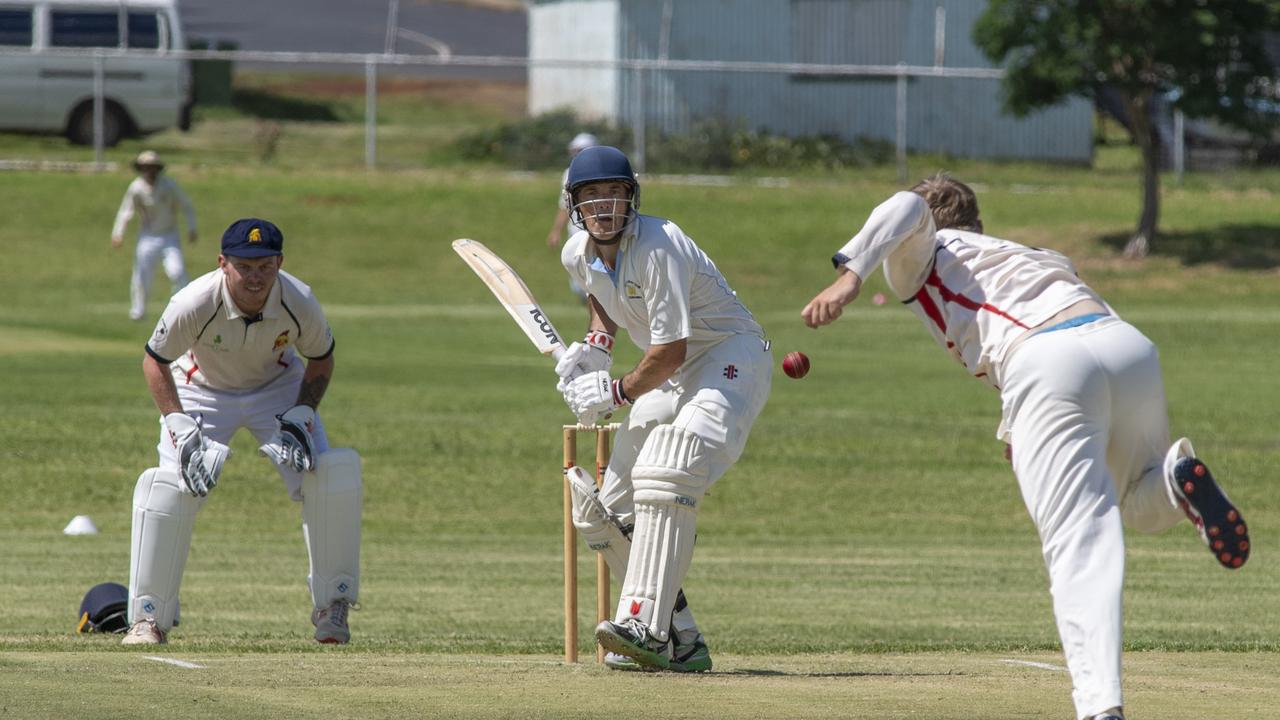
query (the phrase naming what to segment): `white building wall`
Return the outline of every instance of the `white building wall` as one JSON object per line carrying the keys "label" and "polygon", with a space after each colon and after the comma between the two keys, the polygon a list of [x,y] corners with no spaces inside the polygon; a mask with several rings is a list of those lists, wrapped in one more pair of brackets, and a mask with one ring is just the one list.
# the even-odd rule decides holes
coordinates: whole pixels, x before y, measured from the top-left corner
{"label": "white building wall", "polygon": [[[529,8],[529,57],[534,60],[553,59],[616,61],[619,57],[619,9],[617,0],[564,0],[560,2],[538,2]],[[609,67],[594,69],[535,66],[529,69],[528,109],[532,116],[570,106],[579,117],[590,119],[615,119],[619,111],[619,72]]]}

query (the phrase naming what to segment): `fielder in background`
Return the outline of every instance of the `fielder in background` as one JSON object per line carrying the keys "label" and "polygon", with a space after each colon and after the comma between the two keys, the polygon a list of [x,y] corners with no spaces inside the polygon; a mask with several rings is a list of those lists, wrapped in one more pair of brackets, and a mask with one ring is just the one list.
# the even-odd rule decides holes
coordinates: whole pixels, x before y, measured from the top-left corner
{"label": "fielder in background", "polygon": [[303,533],[310,557],[309,583],[314,607],[311,617],[318,643],[346,643],[351,639],[346,615],[358,598],[362,489],[359,455],[351,449],[330,449],[317,408],[332,377],[334,341],[322,309],[309,287],[283,270],[283,235],[273,223],[253,218],[236,221],[224,232],[217,269],[196,279],[171,299],[145,348],[143,371],[151,394],[160,412],[159,466],[141,473],[134,492],[129,597],[129,630],[123,644],[163,644],[172,625],[196,515],[218,480],[231,436],[240,428],[247,428],[261,444],[260,453],[272,460],[292,499],[302,503]]}
{"label": "fielder in background", "polygon": [[[741,456],[752,425],[769,397],[772,357],[763,331],[706,254],[671,221],[638,213],[640,187],[626,156],[614,147],[598,146],[583,150],[571,163],[565,188],[574,214],[585,229],[574,234],[563,247],[562,262],[569,274],[588,293],[589,326],[584,341],[572,344],[557,364],[558,388],[581,423],[592,424],[627,405],[633,405],[617,437],[601,491],[582,468],[569,468],[575,523],[591,548],[601,552],[623,584],[615,619],[598,625],[595,637],[611,654],[605,658],[610,667],[702,671],[711,669],[710,654],[680,589],[693,554],[696,515],[707,490]],[[636,368],[615,378],[610,375],[614,335],[621,326],[644,353]]]}
{"label": "fielder in background", "polygon": [[838,277],[801,311],[805,324],[814,328],[834,322],[858,295],[864,279],[881,263],[890,289],[922,319],[939,343],[974,376],[1001,392],[1003,414],[997,437],[1004,441],[1028,511],[1040,535],[1059,632],[1073,683],[1074,704],[1079,718],[1123,719],[1121,671],[1124,552],[1123,525],[1149,534],[1166,530],[1186,515],[1224,567],[1239,568],[1249,556],[1248,528],[1185,437],[1170,444],[1165,394],[1155,346],[1079,279],[1070,261],[1061,254],[985,236],[973,190],[947,176],[936,176],[890,198],[875,209],[862,229],[833,258]]}
{"label": "fielder in background", "polygon": [[167,175],[162,175],[165,166],[154,151],[141,152],[133,164],[138,176],[128,186],[114,223],[111,236],[112,248],[121,248],[128,223],[136,214],[141,218],[130,288],[131,299],[129,319],[140,320],[145,316],[146,302],[154,277],[157,262],[161,262],[175,294],[189,282],[179,240],[178,212],[185,213],[189,242],[195,243],[197,239],[196,217],[192,204],[177,182]]}
{"label": "fielder in background", "polygon": [[[547,247],[554,248],[558,247],[564,235],[566,228],[570,228],[570,234],[575,233],[583,229],[576,215],[571,210],[568,197],[564,190],[568,182],[568,168],[566,167],[562,177],[557,199],[558,203],[557,211],[547,238]],[[583,132],[576,135],[568,144],[567,149],[570,161],[586,148],[596,146],[600,143],[595,135]]]}
{"label": "fielder in background", "polygon": [[[577,214],[572,212],[569,196],[564,189],[568,183],[569,171],[566,167],[561,180],[558,196],[558,208],[547,238],[548,247],[555,249],[559,244],[567,227],[571,235],[584,229],[580,223]],[[566,147],[571,162],[582,150],[599,145],[597,137],[592,134],[583,132],[576,135]],[[581,301],[586,302],[587,293],[571,275],[569,282],[570,289]]]}

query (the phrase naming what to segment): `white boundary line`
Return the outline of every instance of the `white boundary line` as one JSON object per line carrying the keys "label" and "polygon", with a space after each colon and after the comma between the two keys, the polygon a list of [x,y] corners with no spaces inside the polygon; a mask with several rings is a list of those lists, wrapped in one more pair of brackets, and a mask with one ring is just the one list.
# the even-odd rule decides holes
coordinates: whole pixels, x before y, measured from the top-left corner
{"label": "white boundary line", "polygon": [[206,666],[177,659],[152,656],[143,656],[144,659],[171,665],[187,669],[205,669]]}
{"label": "white boundary line", "polygon": [[1053,671],[1067,672],[1068,668],[1057,665],[1032,661],[1027,661],[1011,659],[1001,659],[999,662],[1011,665],[1017,665]]}

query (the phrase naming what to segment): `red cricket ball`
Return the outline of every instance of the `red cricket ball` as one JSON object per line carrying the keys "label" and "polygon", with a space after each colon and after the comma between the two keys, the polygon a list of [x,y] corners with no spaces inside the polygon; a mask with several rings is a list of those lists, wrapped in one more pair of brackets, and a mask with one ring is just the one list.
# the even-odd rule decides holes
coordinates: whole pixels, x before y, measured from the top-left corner
{"label": "red cricket ball", "polygon": [[806,355],[798,351],[794,351],[786,354],[783,359],[782,366],[785,374],[792,378],[797,379],[803,378],[810,371],[810,361]]}

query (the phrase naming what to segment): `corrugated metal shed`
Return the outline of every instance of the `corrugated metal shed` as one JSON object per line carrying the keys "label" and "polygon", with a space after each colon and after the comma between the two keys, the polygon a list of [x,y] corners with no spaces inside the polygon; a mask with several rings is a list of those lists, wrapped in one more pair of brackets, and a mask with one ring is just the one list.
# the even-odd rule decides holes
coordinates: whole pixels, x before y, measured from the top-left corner
{"label": "corrugated metal shed", "polygon": [[[899,64],[956,68],[992,67],[970,39],[972,26],[986,4],[980,0],[536,0],[530,10],[532,57],[570,57],[565,54],[539,54],[557,46],[579,54],[585,46],[615,53],[614,58],[724,61],[889,66]],[[597,112],[598,100],[589,111],[634,127],[641,115],[650,130],[682,131],[701,118],[710,118],[787,135],[834,134],[851,140],[860,136],[893,141],[896,133],[896,78],[713,71],[645,71],[612,69],[589,71],[614,78],[595,89],[612,94],[612,112]],[[984,158],[1033,158],[1088,163],[1092,154],[1092,106],[1080,98],[1020,120],[1001,114],[998,79],[918,77],[908,80],[906,142],[911,150]],[[531,71],[530,106],[534,112],[579,102],[572,93],[551,93],[556,84],[542,78],[580,71],[535,68]],[[541,22],[541,15],[601,18],[605,6],[616,11],[609,22]],[[555,42],[536,33],[553,33]]]}

